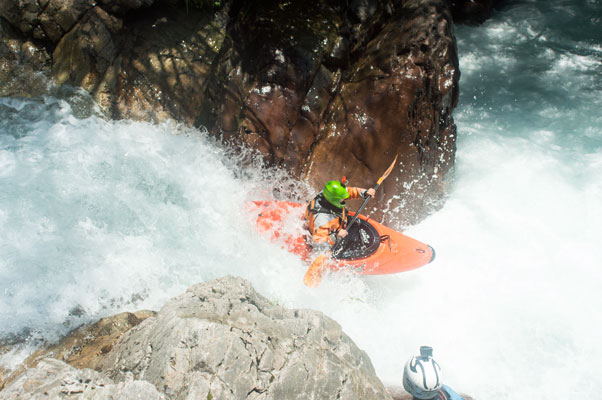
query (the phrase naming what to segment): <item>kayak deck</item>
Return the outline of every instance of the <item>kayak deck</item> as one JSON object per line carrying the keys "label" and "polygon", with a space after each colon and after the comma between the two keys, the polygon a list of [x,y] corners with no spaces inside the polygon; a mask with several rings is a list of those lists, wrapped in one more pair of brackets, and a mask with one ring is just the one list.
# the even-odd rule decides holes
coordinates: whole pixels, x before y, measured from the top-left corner
{"label": "kayak deck", "polygon": [[[366,224],[374,229],[378,241],[370,246],[371,254],[348,259],[329,259],[328,266],[333,271],[344,269],[350,269],[360,274],[369,275],[390,274],[408,271],[421,267],[431,262],[435,258],[434,250],[430,246],[383,225],[360,214],[358,218],[362,225]],[[310,263],[313,255],[311,247],[306,239],[309,234],[303,227],[303,221],[304,205],[299,203],[273,200],[275,201],[252,201],[251,211],[257,213],[256,227],[259,232],[271,240],[280,242],[289,251],[301,257],[305,262]]]}

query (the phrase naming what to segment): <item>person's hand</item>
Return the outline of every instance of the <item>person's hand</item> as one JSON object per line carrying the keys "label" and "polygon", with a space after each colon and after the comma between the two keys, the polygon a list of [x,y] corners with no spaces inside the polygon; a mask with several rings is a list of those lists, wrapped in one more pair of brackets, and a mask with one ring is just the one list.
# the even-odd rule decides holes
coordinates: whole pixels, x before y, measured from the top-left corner
{"label": "person's hand", "polygon": [[346,237],[348,235],[348,231],[344,229],[340,229],[337,234],[337,237],[341,238],[341,239]]}
{"label": "person's hand", "polygon": [[374,197],[375,193],[375,192],[374,188],[369,188],[366,193],[369,196]]}

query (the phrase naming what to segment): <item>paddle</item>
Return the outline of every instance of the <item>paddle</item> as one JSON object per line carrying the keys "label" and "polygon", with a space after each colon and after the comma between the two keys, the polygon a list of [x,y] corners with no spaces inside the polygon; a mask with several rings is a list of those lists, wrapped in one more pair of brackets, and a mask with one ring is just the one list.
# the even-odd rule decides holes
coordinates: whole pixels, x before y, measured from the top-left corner
{"label": "paddle", "polygon": [[[340,245],[344,242],[344,238],[338,238],[331,251],[330,254],[324,254],[317,256],[308,269],[304,277],[304,284],[309,287],[317,287],[321,281],[325,268],[325,264],[327,260],[331,255],[335,255],[340,251],[339,249]],[[395,159],[385,172],[377,181],[377,182],[373,188],[376,191],[380,185],[390,174],[397,160],[397,154]],[[372,196],[368,196],[363,202],[346,228],[347,230],[354,224],[362,210]]]}

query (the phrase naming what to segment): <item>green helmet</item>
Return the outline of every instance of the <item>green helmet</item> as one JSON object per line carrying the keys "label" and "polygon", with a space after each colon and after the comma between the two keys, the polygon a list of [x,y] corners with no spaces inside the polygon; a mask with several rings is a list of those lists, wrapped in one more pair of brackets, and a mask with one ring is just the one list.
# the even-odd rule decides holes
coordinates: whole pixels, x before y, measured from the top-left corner
{"label": "green helmet", "polygon": [[349,193],[346,187],[338,181],[330,181],[325,184],[323,191],[324,196],[328,202],[335,206],[339,208],[343,208],[345,204],[341,204],[341,200],[349,198]]}

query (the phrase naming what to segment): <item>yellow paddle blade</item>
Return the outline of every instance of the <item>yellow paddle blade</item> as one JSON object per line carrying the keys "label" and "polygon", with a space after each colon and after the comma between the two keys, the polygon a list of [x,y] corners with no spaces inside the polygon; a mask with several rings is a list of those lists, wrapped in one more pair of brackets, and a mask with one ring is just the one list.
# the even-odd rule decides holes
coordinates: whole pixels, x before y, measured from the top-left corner
{"label": "yellow paddle blade", "polygon": [[393,162],[392,163],[382,176],[378,179],[377,184],[378,185],[380,185],[388,176],[392,171],[393,168],[396,162],[398,156],[397,154]]}
{"label": "yellow paddle blade", "polygon": [[305,274],[303,281],[306,286],[313,288],[317,287],[320,283],[323,275],[327,267],[326,262],[329,256],[324,254],[318,256],[312,263]]}

